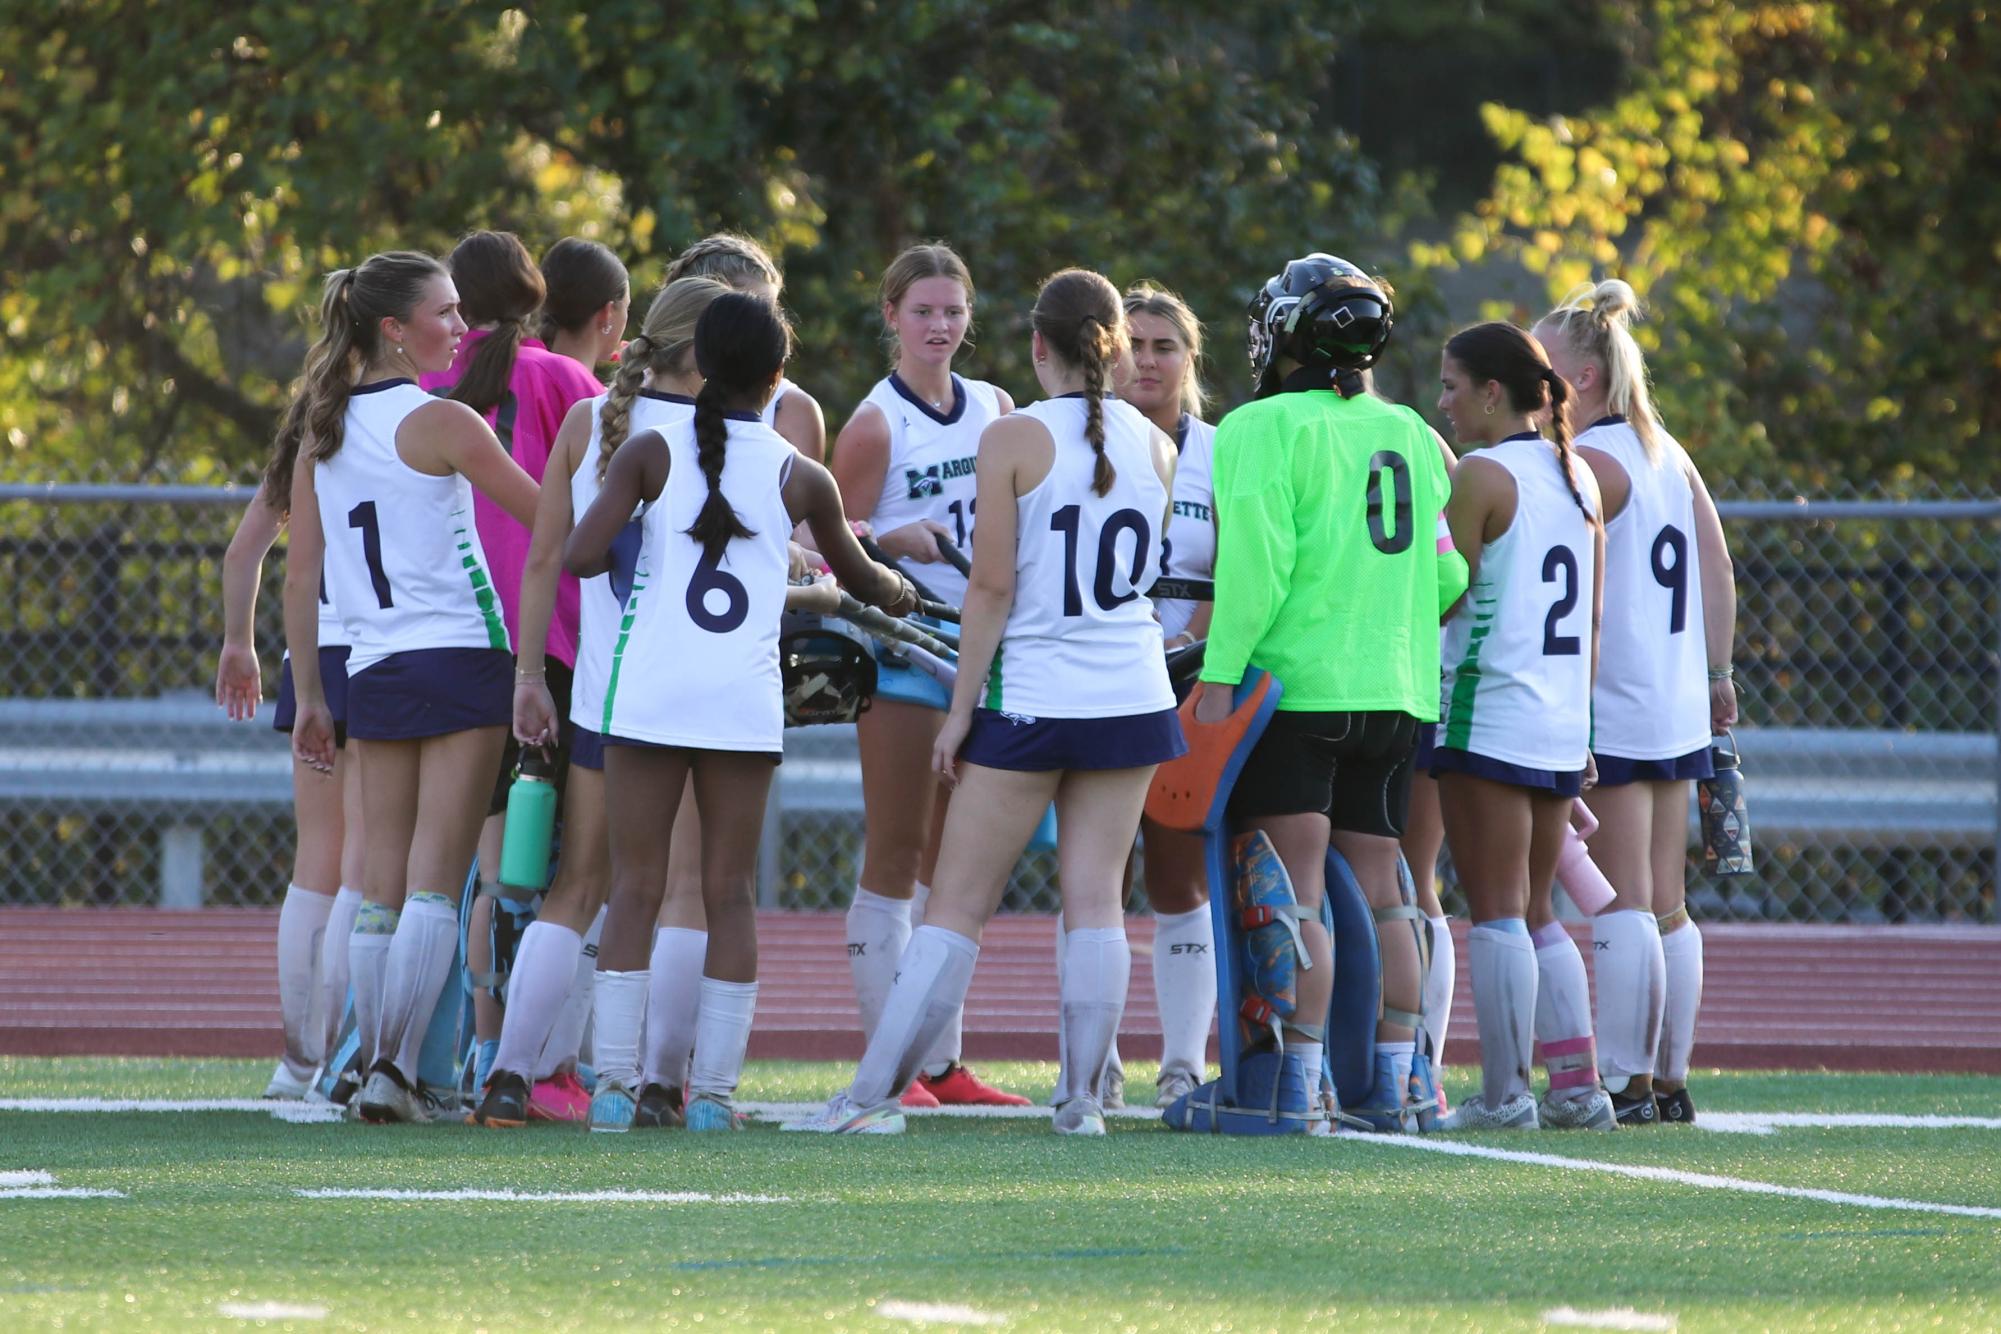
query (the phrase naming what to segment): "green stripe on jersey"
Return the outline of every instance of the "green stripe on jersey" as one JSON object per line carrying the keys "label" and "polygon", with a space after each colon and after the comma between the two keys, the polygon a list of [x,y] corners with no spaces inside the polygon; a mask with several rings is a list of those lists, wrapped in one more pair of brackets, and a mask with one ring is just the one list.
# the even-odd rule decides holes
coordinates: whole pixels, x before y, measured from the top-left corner
{"label": "green stripe on jersey", "polygon": [[602,726],[599,730],[604,735],[611,735],[614,701],[620,677],[623,657],[635,624],[639,598],[646,585],[638,581],[643,577],[635,572],[635,579],[620,624],[620,632],[615,644],[605,694]]}
{"label": "green stripe on jersey", "polygon": [[1449,703],[1444,736],[1440,744],[1452,749],[1466,749],[1470,740],[1477,692],[1481,676],[1478,658],[1485,641],[1493,629],[1497,599],[1475,600],[1475,606],[1489,609],[1476,612],[1465,655],[1455,670],[1454,688]]}
{"label": "green stripe on jersey", "polygon": [[1002,710],[1002,646],[997,644],[988,678],[985,707],[991,710],[998,711]]}
{"label": "green stripe on jersey", "polygon": [[486,571],[480,562],[471,540],[469,524],[471,512],[470,508],[454,513],[454,519],[465,515],[469,523],[454,528],[462,566],[466,573],[489,637],[489,647],[512,651],[497,594]]}

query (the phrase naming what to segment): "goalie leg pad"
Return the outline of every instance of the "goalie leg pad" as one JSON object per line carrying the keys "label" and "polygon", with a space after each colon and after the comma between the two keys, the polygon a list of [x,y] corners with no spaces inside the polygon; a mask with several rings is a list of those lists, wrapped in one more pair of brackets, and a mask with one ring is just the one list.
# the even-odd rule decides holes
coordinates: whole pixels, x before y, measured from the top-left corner
{"label": "goalie leg pad", "polygon": [[1219,1080],[1206,1083],[1179,1098],[1163,1114],[1162,1121],[1172,1129],[1192,1132],[1243,1135],[1275,1135],[1325,1133],[1328,1117],[1315,1095],[1319,1078],[1299,1054],[1264,1051],[1244,1056],[1239,1064],[1237,1097],[1234,1106]]}
{"label": "goalie leg pad", "polygon": [[1298,970],[1309,966],[1298,926],[1299,911],[1289,877],[1267,834],[1256,829],[1233,840],[1231,891],[1246,958],[1239,1013],[1246,1026],[1245,1040],[1265,1031],[1273,1032],[1275,1045],[1283,1045],[1278,1033],[1281,1023],[1292,1018],[1296,1010]]}
{"label": "goalie leg pad", "polygon": [[1371,910],[1344,857],[1330,847],[1326,861],[1326,895],[1322,915],[1330,934],[1334,961],[1334,984],[1327,1021],[1329,1067],[1342,1107],[1352,1109],[1370,1103],[1375,1080],[1377,1019],[1381,1011],[1381,964],[1379,942]]}

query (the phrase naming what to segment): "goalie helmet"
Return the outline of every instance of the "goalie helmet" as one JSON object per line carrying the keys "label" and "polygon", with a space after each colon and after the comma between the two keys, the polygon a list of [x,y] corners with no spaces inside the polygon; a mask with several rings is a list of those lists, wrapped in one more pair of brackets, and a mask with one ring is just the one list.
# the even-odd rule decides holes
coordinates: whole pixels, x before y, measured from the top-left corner
{"label": "goalie helmet", "polygon": [[1358,267],[1338,257],[1316,252],[1288,262],[1282,271],[1268,280],[1249,302],[1248,352],[1255,379],[1255,398],[1279,392],[1278,362],[1288,356],[1305,367],[1358,372],[1373,365],[1388,340],[1394,323],[1392,302],[1386,293]]}
{"label": "goalie helmet", "polygon": [[785,616],[778,647],[787,727],[852,722],[867,710],[876,691],[878,671],[872,638],[842,619],[792,613]]}

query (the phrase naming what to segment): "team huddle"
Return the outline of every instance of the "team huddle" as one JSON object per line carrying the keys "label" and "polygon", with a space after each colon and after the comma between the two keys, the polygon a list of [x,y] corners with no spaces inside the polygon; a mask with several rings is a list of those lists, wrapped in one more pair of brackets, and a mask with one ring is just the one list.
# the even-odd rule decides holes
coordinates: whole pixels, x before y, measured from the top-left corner
{"label": "team huddle", "polygon": [[[1536,325],[1476,324],[1445,345],[1438,406],[1463,457],[1370,378],[1395,323],[1388,285],[1327,254],[1303,256],[1260,287],[1248,308],[1255,397],[1213,426],[1203,420],[1201,322],[1173,292],[1065,268],[1041,285],[1030,317],[1031,399],[955,374],[976,301],[969,267],[945,244],[914,245],[884,271],[879,309],[893,366],[828,442],[822,406],[787,377],[795,348],[773,259],[748,238],[719,233],[681,253],[628,341],[628,274],[604,246],[567,238],[537,262],[512,234],[474,232],[445,259],[388,251],[328,278],[314,342],[260,486],[225,557],[218,702],[248,718],[260,695],[251,626],[261,560],[289,525],[278,727],[291,734],[299,844],[277,943],[286,1050],[266,1097],[332,1096],[365,1122],[425,1122],[444,1112],[424,1048],[461,965],[473,991],[472,1124],[729,1130],[757,1001],[757,845],[788,724],[856,723],[865,837],[845,933],[866,1051],[848,1087],[788,1131],[898,1133],[907,1107],[1026,1104],[962,1063],[960,1024],[983,933],[1024,850],[1053,817],[1061,893],[1058,1133],[1099,1135],[1126,1093],[1117,1040],[1132,968],[1124,922],[1135,843],[1151,910],[1163,1056],[1152,1099],[1178,1129],[1220,1128],[1206,1045],[1217,1018],[1258,1052],[1256,1103],[1306,1133],[1632,1125],[1694,1118],[1686,1081],[1702,975],[1701,937],[1681,904],[1689,782],[1708,773],[1710,735],[1734,722],[1734,588],[1722,527],[1695,466],[1653,413],[1625,283],[1583,291]],[[1149,790],[1217,749],[1262,676],[1282,687],[1268,723],[1229,768],[1226,833],[1260,898],[1240,921],[1284,973],[1283,994],[1218,996],[1216,913],[1244,900],[1188,827],[1160,817]],[[1468,948],[1482,1060],[1482,1091],[1449,1109],[1437,1084],[1456,961],[1435,878],[1445,842],[1472,912]],[[1324,908],[1330,863],[1351,872],[1372,916],[1381,973],[1372,1015],[1340,1015]],[[501,819],[517,772],[555,785],[561,835],[530,875],[504,869]],[[1355,1096],[1328,1073],[1329,1024],[1373,1024],[1372,1076]],[[1561,859],[1569,892],[1592,912],[1597,994],[1552,901]],[[1570,869],[1595,863],[1603,895],[1582,894]],[[1549,1090],[1530,1091],[1537,1042]]]}

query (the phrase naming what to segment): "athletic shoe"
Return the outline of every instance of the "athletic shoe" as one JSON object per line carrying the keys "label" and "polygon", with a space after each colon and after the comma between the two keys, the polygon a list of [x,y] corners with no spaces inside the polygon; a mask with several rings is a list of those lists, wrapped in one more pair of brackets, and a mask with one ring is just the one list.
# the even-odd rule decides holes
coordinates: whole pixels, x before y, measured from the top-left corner
{"label": "athletic shoe", "polygon": [[686,1123],[683,1093],[679,1088],[671,1088],[655,1083],[648,1083],[641,1089],[632,1123],[634,1129],[669,1129],[685,1127]]}
{"label": "athletic shoe", "polygon": [[1525,1091],[1505,1101],[1497,1108],[1489,1108],[1481,1095],[1474,1095],[1461,1102],[1440,1124],[1440,1130],[1447,1132],[1538,1128],[1537,1104],[1533,1096]]}
{"label": "athletic shoe", "polygon": [[350,1069],[342,1072],[333,1082],[327,1096],[330,1102],[345,1107],[350,1106],[364,1081],[359,1070]]}
{"label": "athletic shoe", "polygon": [[726,1099],[705,1092],[688,1099],[685,1110],[685,1128],[692,1132],[732,1131],[742,1129],[742,1119]]}
{"label": "athletic shoe", "polygon": [[636,1101],[631,1091],[621,1083],[609,1079],[601,1081],[590,1103],[588,1128],[593,1132],[608,1133],[624,1133],[633,1126],[636,1107]]}
{"label": "athletic shoe", "polygon": [[1184,1095],[1194,1090],[1197,1085],[1195,1076],[1183,1070],[1163,1071],[1156,1081],[1156,1094],[1154,1105],[1160,1108],[1167,1108]]}
{"label": "athletic shoe", "polygon": [[591,1097],[573,1072],[561,1071],[549,1079],[538,1081],[531,1090],[527,1105],[529,1119],[540,1121],[579,1123],[590,1119]]}
{"label": "athletic shoe", "polygon": [[1058,1135],[1103,1136],[1107,1133],[1103,1106],[1096,1098],[1081,1096],[1066,1101],[1055,1108],[1052,1117],[1052,1130]]}
{"label": "athletic shoe", "polygon": [[1029,1106],[1031,1099],[1002,1091],[987,1084],[963,1064],[954,1061],[943,1074],[936,1076],[920,1075],[915,1082],[923,1085],[940,1105],[975,1106]]}
{"label": "athletic shoe", "polygon": [[360,1119],[373,1124],[423,1124],[430,1119],[421,1099],[403,1081],[400,1075],[389,1062],[378,1063],[354,1101]]}
{"label": "athletic shoe", "polygon": [[906,1120],[898,1104],[892,1101],[868,1109],[857,1105],[844,1090],[832,1098],[819,1112],[782,1124],[781,1131],[841,1134],[902,1134],[906,1128]]}
{"label": "athletic shoe", "polygon": [[1619,1124],[1630,1127],[1649,1127],[1659,1124],[1665,1117],[1664,1113],[1657,1109],[1655,1095],[1650,1090],[1635,1097],[1628,1098],[1622,1094],[1610,1094],[1611,1102],[1615,1117]]}
{"label": "athletic shoe", "polygon": [[1122,1109],[1126,1106],[1125,1089],[1125,1075],[1122,1067],[1112,1066],[1106,1069],[1102,1077],[1101,1104],[1104,1110]]}
{"label": "athletic shoe", "polygon": [[1379,1049],[1376,1056],[1369,1097],[1363,1102],[1350,1104],[1345,1108],[1347,1121],[1371,1132],[1393,1134],[1414,1133],[1418,1113],[1410,1104],[1411,1090],[1409,1078],[1400,1081],[1396,1078],[1394,1060],[1390,1053]]}
{"label": "athletic shoe", "polygon": [[1686,1087],[1669,1094],[1657,1094],[1655,1099],[1658,1118],[1661,1123],[1684,1125],[1694,1124],[1696,1120],[1696,1110]]}
{"label": "athletic shoe", "polygon": [[262,1099],[277,1101],[300,1101],[306,1099],[314,1083],[312,1074],[303,1079],[292,1074],[288,1064],[282,1059],[278,1064],[262,1095]]}
{"label": "athletic shoe", "polygon": [[937,1108],[942,1104],[920,1078],[912,1080],[900,1097],[900,1104],[904,1109],[921,1110]]}
{"label": "athletic shoe", "polygon": [[467,1124],[498,1128],[515,1128],[524,1125],[531,1115],[529,1107],[530,1093],[524,1076],[503,1070],[494,1073],[477,1108],[466,1117]]}
{"label": "athletic shoe", "polygon": [[1538,1105],[1538,1121],[1541,1128],[1610,1131],[1617,1127],[1618,1122],[1610,1096],[1600,1087],[1583,1096],[1564,1098],[1546,1096]]}

